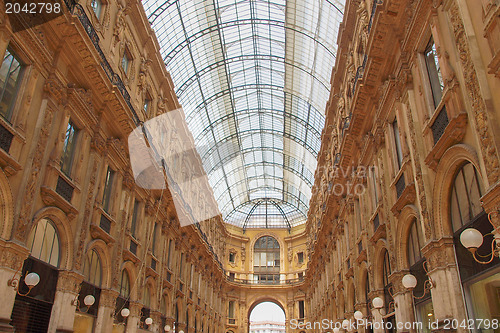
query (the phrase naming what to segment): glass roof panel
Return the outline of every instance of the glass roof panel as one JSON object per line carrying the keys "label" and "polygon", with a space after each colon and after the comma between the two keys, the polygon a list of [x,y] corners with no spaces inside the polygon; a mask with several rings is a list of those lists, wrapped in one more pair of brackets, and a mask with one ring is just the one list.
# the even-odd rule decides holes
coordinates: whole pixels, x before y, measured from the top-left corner
{"label": "glass roof panel", "polygon": [[338,29],[343,16],[344,0],[214,0],[210,1],[176,0],[143,0],[143,5],[152,27],[156,32],[165,63],[172,77],[176,93],[182,106],[220,209],[226,222],[243,227],[291,227],[305,222],[324,122],[324,113],[330,90],[330,77],[335,60]]}

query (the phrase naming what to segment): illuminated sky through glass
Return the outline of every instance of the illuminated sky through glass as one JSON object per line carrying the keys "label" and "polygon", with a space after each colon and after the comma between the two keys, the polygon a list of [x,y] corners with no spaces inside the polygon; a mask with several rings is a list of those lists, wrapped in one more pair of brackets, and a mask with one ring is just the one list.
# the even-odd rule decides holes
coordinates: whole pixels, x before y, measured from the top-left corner
{"label": "illuminated sky through glass", "polygon": [[344,6],[344,0],[316,0],[304,1],[216,0],[206,1],[178,0],[172,1],[144,0],[143,4],[150,22],[157,35],[166,66],[172,77],[177,95],[184,110],[189,128],[192,132],[220,210],[226,222],[243,227],[287,227],[305,223],[316,166],[316,158],[320,148],[320,137],[324,124],[324,112],[330,89],[330,79],[336,52],[336,40]]}

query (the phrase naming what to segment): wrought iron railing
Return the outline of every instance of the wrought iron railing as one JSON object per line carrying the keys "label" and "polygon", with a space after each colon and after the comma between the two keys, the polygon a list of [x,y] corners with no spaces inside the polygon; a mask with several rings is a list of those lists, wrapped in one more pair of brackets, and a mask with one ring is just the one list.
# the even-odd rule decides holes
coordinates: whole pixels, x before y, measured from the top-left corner
{"label": "wrought iron railing", "polygon": [[99,225],[101,229],[105,231],[106,233],[110,234],[111,228],[111,221],[103,214],[102,213],[100,221],[100,225]]}
{"label": "wrought iron railing", "polygon": [[155,272],[157,268],[157,263],[156,259],[152,258],[151,259],[151,266],[150,264],[151,270],[152,268]]}
{"label": "wrought iron railing", "polygon": [[120,76],[114,72],[99,44],[99,37],[92,24],[83,7],[74,0],[63,0],[71,14],[76,15],[80,21],[93,44],[100,57],[100,64],[111,82],[111,83],[117,87],[133,115],[136,126],[140,124],[139,118],[131,102],[131,97]]}
{"label": "wrought iron railing", "polygon": [[[111,83],[117,87],[133,115],[136,126],[139,126],[140,122],[139,118],[131,102],[131,97],[120,76],[114,72],[99,44],[99,37],[92,25],[91,22],[82,6],[74,0],[64,0],[69,12],[77,16],[83,26],[101,59],[100,64]],[[208,241],[207,237],[198,224],[197,227],[203,239],[209,248],[209,250],[213,255],[221,269],[224,270],[222,264],[214,250],[212,245]]]}
{"label": "wrought iron railing", "polygon": [[0,148],[4,150],[4,151],[8,153],[10,149],[14,135],[2,125],[0,125]]}
{"label": "wrought iron railing", "polygon": [[130,252],[134,254],[135,255],[137,255],[138,244],[134,241],[136,240],[131,239],[130,241],[130,245],[129,248]]}
{"label": "wrought iron railing", "polygon": [[449,122],[449,120],[447,114],[446,108],[444,105],[431,126],[431,130],[433,135],[434,144],[436,144],[439,140],[443,134]]}
{"label": "wrought iron railing", "polygon": [[379,217],[378,213],[374,218],[373,221],[374,230],[375,232],[378,228],[380,224]]}
{"label": "wrought iron railing", "polygon": [[397,181],[395,185],[397,196],[398,200],[399,199],[403,192],[406,186],[404,177],[404,173],[402,173]]}
{"label": "wrought iron railing", "polygon": [[[367,61],[367,55],[366,52],[363,58],[363,63],[357,69],[352,90],[352,91],[353,96],[359,79],[363,77],[364,71]],[[371,30],[373,23],[373,19],[376,11],[377,5],[381,4],[384,2],[381,0],[374,0],[373,3],[367,30],[368,35],[369,34]]]}
{"label": "wrought iron railing", "polygon": [[56,186],[56,193],[57,193],[63,197],[66,201],[71,202],[74,189],[72,185],[59,175]]}
{"label": "wrought iron railing", "polygon": [[242,279],[240,278],[228,278],[230,277],[226,275],[227,281],[234,283],[249,285],[293,285],[302,283],[304,281],[304,277],[291,279],[279,280],[266,281],[262,280]]}

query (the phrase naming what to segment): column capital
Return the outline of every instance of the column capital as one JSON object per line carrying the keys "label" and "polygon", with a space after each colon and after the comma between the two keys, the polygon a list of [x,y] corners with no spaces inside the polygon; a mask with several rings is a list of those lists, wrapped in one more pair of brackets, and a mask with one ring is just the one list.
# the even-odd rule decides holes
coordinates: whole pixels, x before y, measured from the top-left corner
{"label": "column capital", "polygon": [[29,256],[29,250],[24,246],[16,242],[11,241],[7,241],[0,239],[0,267],[5,267],[9,268],[13,270],[17,270],[21,268],[25,259]]}
{"label": "column capital", "polygon": [[83,275],[77,272],[68,270],[59,271],[58,280],[56,290],[58,291],[75,293],[76,294],[80,288],[80,284],[82,283],[83,279]]}
{"label": "column capital", "polygon": [[428,267],[430,272],[437,269],[442,269],[450,266],[451,265],[456,265],[454,248],[454,244],[453,237],[449,236],[441,238],[437,240],[432,240],[422,248],[422,255],[427,259]]}
{"label": "column capital", "polygon": [[116,291],[111,289],[103,289],[100,294],[99,305],[102,306],[112,308],[116,307],[115,306],[117,297],[119,296],[119,292]]}
{"label": "column capital", "polygon": [[140,303],[135,301],[129,301],[129,304],[130,316],[139,316],[143,307],[144,306]]}
{"label": "column capital", "polygon": [[494,187],[487,192],[481,199],[483,208],[487,214],[490,214],[490,219],[491,223],[496,227],[494,228],[500,228],[500,183],[497,183]]}

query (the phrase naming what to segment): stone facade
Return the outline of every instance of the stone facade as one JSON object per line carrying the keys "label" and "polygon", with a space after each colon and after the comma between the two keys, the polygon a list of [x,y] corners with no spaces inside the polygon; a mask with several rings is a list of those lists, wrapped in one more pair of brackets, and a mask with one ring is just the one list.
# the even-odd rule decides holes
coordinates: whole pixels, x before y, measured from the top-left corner
{"label": "stone facade", "polygon": [[[451,200],[454,180],[461,168],[470,163],[474,166],[482,195],[480,201],[484,219],[488,216],[494,226],[498,226],[499,151],[498,118],[500,107],[498,71],[498,51],[492,39],[498,40],[499,4],[495,1],[419,1],[347,1],[344,19],[339,37],[339,50],[332,80],[333,89],[327,111],[327,118],[306,231],[310,256],[306,279],[308,304],[306,319],[311,322],[327,318],[337,322],[352,318],[357,309],[373,321],[390,320],[401,323],[420,321],[420,309],[438,324],[428,330],[441,331],[448,320],[477,319],[477,304],[487,302],[486,297],[473,298],[470,282],[464,282],[459,269],[464,254],[455,254],[459,232],[454,229]],[[422,241],[420,252],[426,263],[427,277],[434,283],[426,292],[428,298],[426,308],[420,300],[424,290],[407,290],[402,284],[402,277],[411,271],[409,246],[412,223],[419,229]],[[434,45],[433,53],[440,71],[442,96],[436,103],[426,54],[431,40]],[[381,296],[387,304],[380,310],[375,309],[370,301]],[[498,318],[500,309],[490,305],[490,318]],[[423,331],[417,328],[402,327],[398,332]],[[476,280],[485,281],[487,275],[477,273]],[[388,271],[384,273],[384,262],[390,263]],[[376,333],[384,330],[374,327]],[[467,252],[465,258],[473,259]]]}
{"label": "stone facade", "polygon": [[[494,226],[500,226],[499,172],[500,117],[500,4],[494,0],[347,0],[329,101],[307,224],[287,230],[242,229],[224,224],[220,217],[182,228],[178,220],[187,210],[176,210],[169,190],[146,190],[136,185],[131,171],[127,138],[131,131],[149,119],[179,108],[171,79],[164,66],[157,41],[139,1],[101,1],[97,11],[91,1],[62,1],[63,14],[44,24],[31,27],[29,20],[17,22],[26,28],[13,31],[13,17],[5,14],[5,2],[0,2],[0,54],[12,54],[22,66],[13,101],[0,120],[0,275],[0,332],[13,332],[25,297],[17,294],[12,282],[34,267],[42,267],[49,279],[39,282],[49,287],[50,311],[47,320],[47,332],[164,332],[164,325],[176,326],[177,332],[248,332],[250,311],[262,301],[273,301],[285,311],[287,332],[302,332],[289,328],[293,318],[307,322],[352,319],[357,310],[376,322],[392,316],[398,323],[418,320],[411,291],[404,289],[401,280],[411,270],[408,239],[414,224],[422,234],[421,254],[427,261],[427,273],[433,283],[427,302],[441,331],[446,320],[471,318],[471,307],[463,301],[467,296],[456,259],[450,192],[457,172],[468,162],[476,170],[484,212]],[[254,243],[262,236],[272,236],[279,242],[279,280],[275,284],[258,283],[254,270]],[[52,254],[33,253],[37,229],[42,221],[50,221],[58,238],[57,261],[51,262]],[[426,55],[431,39],[441,79],[441,96],[437,100]],[[100,260],[99,287],[87,280],[87,260],[94,251]],[[78,130],[69,170],[64,168],[69,124]],[[83,287],[90,285],[98,296],[96,309],[82,308]],[[172,147],[183,148],[179,137],[191,137],[184,121],[168,139]],[[387,301],[383,310],[374,309],[370,302],[377,296]],[[119,322],[121,309],[131,310],[125,324]],[[126,290],[123,272],[129,277],[130,285]],[[147,315],[154,320],[150,326],[144,324]],[[391,265],[384,274],[384,263]]]}

